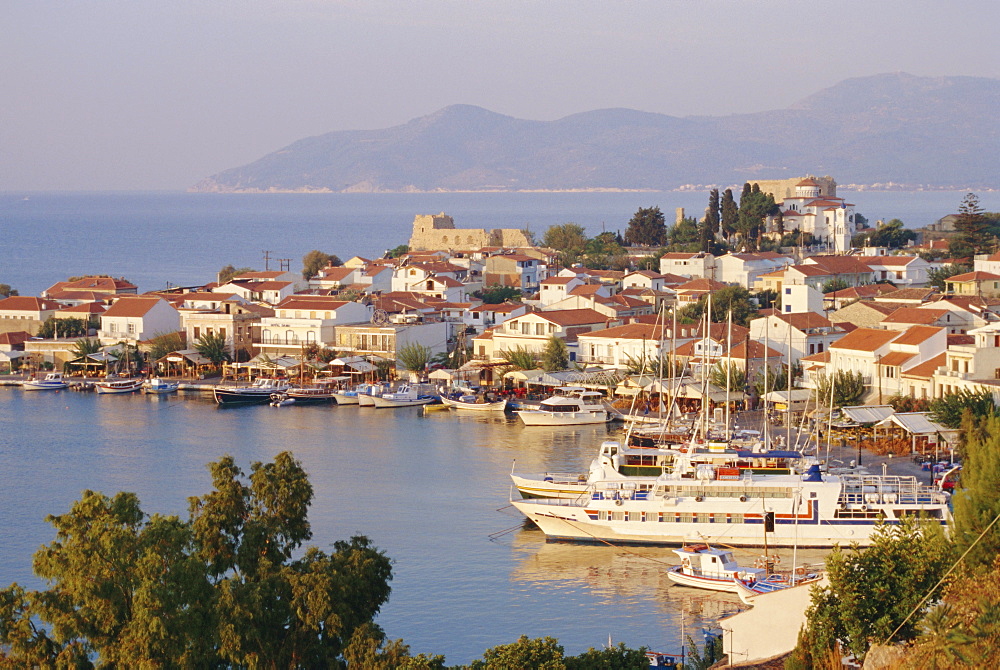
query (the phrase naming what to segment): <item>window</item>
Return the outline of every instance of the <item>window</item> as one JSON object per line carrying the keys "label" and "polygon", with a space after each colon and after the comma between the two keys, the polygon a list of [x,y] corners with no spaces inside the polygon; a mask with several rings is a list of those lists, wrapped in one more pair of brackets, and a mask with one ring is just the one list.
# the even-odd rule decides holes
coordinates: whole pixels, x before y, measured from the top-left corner
{"label": "window", "polygon": [[544,336],[546,332],[546,324],[540,323],[535,324],[535,335],[540,336]]}
{"label": "window", "polygon": [[522,323],[521,326],[521,334],[524,335],[530,335],[530,328],[531,324],[529,323]]}
{"label": "window", "polygon": [[516,332],[518,329],[517,322],[516,322],[511,321],[508,325],[508,330],[512,332]]}
{"label": "window", "polygon": [[785,290],[785,294],[787,295],[791,295],[792,291],[791,292],[791,288],[786,287]]}
{"label": "window", "polygon": [[[200,337],[200,327],[194,327],[193,330],[193,335],[195,339],[201,338]],[[265,330],[264,332],[266,333],[270,332]]]}
{"label": "window", "polygon": [[128,334],[133,335],[135,334],[136,330],[135,324],[131,322],[127,324],[127,330]]}
{"label": "window", "polygon": [[791,313],[792,306],[790,305],[785,305],[785,312],[787,313]]}
{"label": "window", "polygon": [[221,328],[220,327],[219,332],[220,337],[224,340],[226,337],[226,330],[225,328]]}
{"label": "window", "polygon": [[557,326],[554,324],[549,324],[548,329],[549,334],[554,334],[557,330]]}

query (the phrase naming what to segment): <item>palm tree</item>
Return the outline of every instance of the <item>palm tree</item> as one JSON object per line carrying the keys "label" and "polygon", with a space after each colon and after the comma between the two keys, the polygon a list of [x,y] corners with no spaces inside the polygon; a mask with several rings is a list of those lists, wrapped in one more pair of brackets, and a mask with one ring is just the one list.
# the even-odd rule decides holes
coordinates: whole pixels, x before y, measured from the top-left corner
{"label": "palm tree", "polygon": [[532,351],[521,345],[519,345],[511,350],[503,350],[499,352],[500,357],[507,363],[504,367],[508,367],[514,370],[530,370],[538,368],[538,362],[537,355]]}
{"label": "palm tree", "polygon": [[410,343],[400,347],[397,351],[397,359],[401,367],[409,372],[419,375],[424,372],[431,358],[431,349],[418,343]]}
{"label": "palm tree", "polygon": [[100,341],[95,338],[81,338],[76,341],[74,348],[74,353],[77,357],[82,358],[90,355],[99,352],[101,348]]}
{"label": "palm tree", "polygon": [[198,338],[194,345],[195,350],[210,361],[212,364],[217,366],[224,362],[230,361],[231,359],[225,337],[219,333],[205,333]]}

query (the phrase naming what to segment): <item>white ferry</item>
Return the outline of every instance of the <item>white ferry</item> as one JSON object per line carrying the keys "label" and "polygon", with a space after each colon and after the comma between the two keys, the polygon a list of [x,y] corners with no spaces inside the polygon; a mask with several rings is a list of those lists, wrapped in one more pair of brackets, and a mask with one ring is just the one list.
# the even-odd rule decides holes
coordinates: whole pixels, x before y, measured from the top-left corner
{"label": "white ferry", "polygon": [[632,480],[594,483],[588,495],[579,498],[512,500],[512,504],[540,527],[549,539],[627,544],[655,544],[680,545],[691,539],[734,546],[762,546],[766,526],[769,546],[828,547],[853,543],[868,546],[877,522],[897,523],[906,516],[921,515],[946,525],[951,521],[947,493],[919,484],[914,476],[822,475],[818,465],[811,466],[805,475],[755,475],[749,472],[736,479],[721,479],[713,466],[703,464],[692,479],[676,471],[659,477],[651,490],[642,492]]}
{"label": "white ferry", "polygon": [[589,493],[591,487],[600,482],[636,482],[636,491],[645,492],[652,490],[662,474],[676,472],[683,477],[695,477],[699,466],[708,465],[713,467],[715,476],[721,479],[739,479],[747,474],[756,475],[791,474],[805,471],[816,459],[804,457],[799,451],[754,451],[738,448],[742,445],[719,441],[693,447],[689,445],[656,448],[624,446],[617,441],[608,440],[603,442],[587,473],[571,473],[549,472],[537,474],[518,474],[511,472],[512,481],[523,498],[565,498],[576,499]]}

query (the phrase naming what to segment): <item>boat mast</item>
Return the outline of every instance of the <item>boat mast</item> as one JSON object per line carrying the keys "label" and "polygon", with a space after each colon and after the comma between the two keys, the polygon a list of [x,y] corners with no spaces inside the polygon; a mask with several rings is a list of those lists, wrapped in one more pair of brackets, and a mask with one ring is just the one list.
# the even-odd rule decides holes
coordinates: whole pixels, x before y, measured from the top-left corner
{"label": "boat mast", "polygon": [[731,356],[732,344],[732,307],[731,305],[728,316],[727,331],[727,356],[726,379],[726,388],[725,421],[726,427],[725,434],[725,438],[727,442],[731,439],[730,402],[731,373],[733,364]]}
{"label": "boat mast", "polygon": [[793,381],[792,360],[792,348],[791,344],[792,338],[792,327],[790,322],[788,325],[787,358],[787,378],[786,391],[787,395],[786,412],[786,423],[787,427],[786,448],[791,448],[792,420],[792,385]]}
{"label": "boat mast", "polygon": [[765,328],[764,357],[763,355],[764,366],[763,395],[763,428],[762,432],[763,438],[763,445],[765,450],[769,449],[770,440],[769,439],[769,420],[767,408],[767,398],[769,391],[769,376],[767,352],[769,347],[769,329]]}

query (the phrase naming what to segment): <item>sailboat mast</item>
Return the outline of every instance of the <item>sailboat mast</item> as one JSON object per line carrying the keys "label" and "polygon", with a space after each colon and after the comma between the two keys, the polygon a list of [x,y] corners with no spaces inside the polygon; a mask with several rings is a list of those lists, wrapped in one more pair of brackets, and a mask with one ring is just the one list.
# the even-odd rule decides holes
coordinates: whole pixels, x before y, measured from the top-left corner
{"label": "sailboat mast", "polygon": [[730,401],[731,374],[733,365],[731,356],[732,346],[732,308],[730,307],[727,326],[727,356],[726,379],[726,401],[724,414],[726,427],[725,438],[727,442],[731,439]]}
{"label": "sailboat mast", "polygon": [[765,328],[764,357],[763,356],[764,366],[763,401],[763,445],[765,450],[769,449],[769,420],[767,408],[767,398],[769,391],[769,382],[767,353],[769,346],[769,329]]}
{"label": "sailboat mast", "polygon": [[786,391],[787,395],[786,412],[786,424],[787,428],[786,443],[786,448],[791,448],[792,420],[792,385],[793,381],[792,360],[792,348],[791,344],[792,338],[792,327],[790,322],[788,328],[787,355],[787,378]]}

